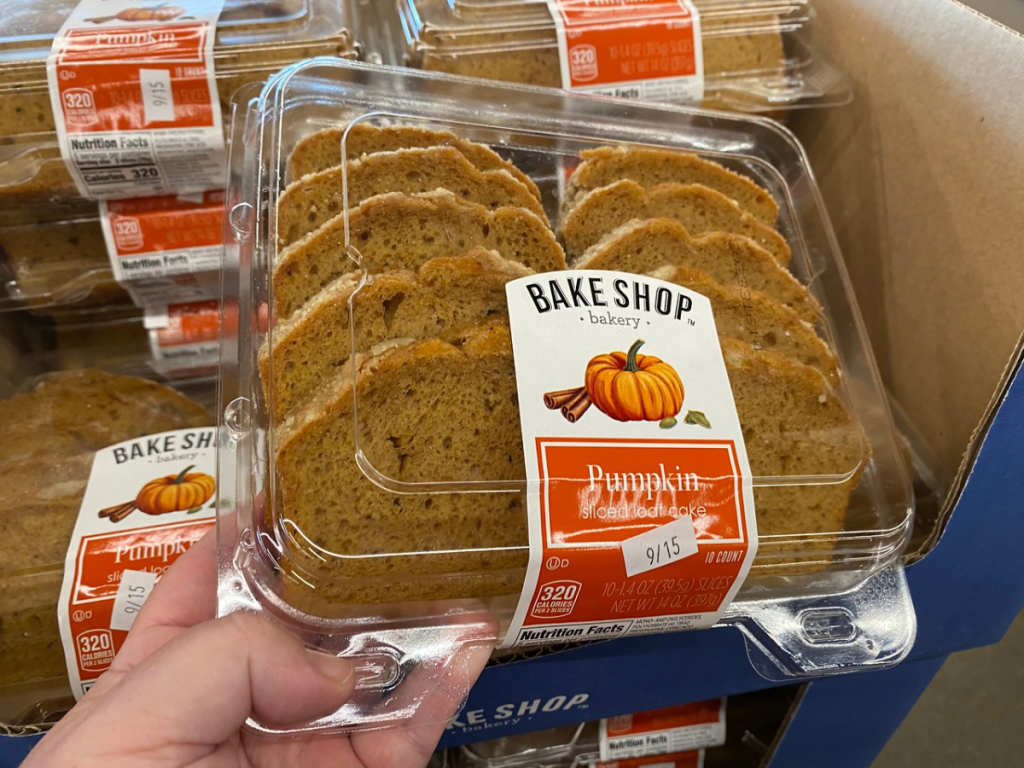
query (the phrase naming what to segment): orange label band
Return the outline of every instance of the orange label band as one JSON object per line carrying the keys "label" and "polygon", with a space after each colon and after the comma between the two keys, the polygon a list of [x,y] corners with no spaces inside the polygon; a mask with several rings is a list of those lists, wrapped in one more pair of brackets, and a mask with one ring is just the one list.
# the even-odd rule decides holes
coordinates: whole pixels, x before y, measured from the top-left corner
{"label": "orange label band", "polygon": [[530,559],[523,594],[503,644],[508,647],[710,627],[733,598],[748,572],[757,544],[749,466],[708,299],[685,288],[649,277],[599,271],[581,270],[523,278],[506,285],[527,470]]}
{"label": "orange label band", "polygon": [[563,85],[566,89],[621,97],[660,101],[700,101],[703,97],[703,64],[699,15],[691,0],[611,0],[607,3],[588,0],[547,0],[557,31]]}
{"label": "orange label band", "polygon": [[47,66],[50,95],[62,155],[82,195],[92,200],[208,190],[223,185],[224,146],[219,97],[214,77],[213,50],[215,31],[223,0],[185,0],[152,9],[136,7],[134,0],[82,0],[55,36]]}
{"label": "orange label band", "polygon": [[217,190],[193,195],[165,196],[100,202],[100,222],[115,279],[126,289],[138,305],[145,307],[213,299],[219,294],[219,271],[222,253],[224,206],[224,192]]}
{"label": "orange label band", "polygon": [[178,376],[213,368],[218,363],[220,347],[220,303],[213,300],[168,305],[164,308],[148,308],[145,321],[149,333],[150,345],[153,357],[151,366],[164,376]]}

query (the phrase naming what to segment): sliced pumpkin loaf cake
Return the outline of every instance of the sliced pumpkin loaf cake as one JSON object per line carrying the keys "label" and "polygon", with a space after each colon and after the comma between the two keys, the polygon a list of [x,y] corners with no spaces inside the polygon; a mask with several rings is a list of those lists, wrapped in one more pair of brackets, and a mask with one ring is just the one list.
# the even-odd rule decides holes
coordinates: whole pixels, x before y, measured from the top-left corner
{"label": "sliced pumpkin loaf cake", "polygon": [[343,211],[345,204],[343,189],[347,189],[347,207],[351,209],[370,197],[390,192],[414,193],[445,189],[468,201],[490,208],[509,206],[523,207],[540,217],[546,216],[543,208],[530,189],[504,169],[481,171],[472,165],[461,152],[451,147],[433,147],[424,149],[416,148],[370,154],[337,167],[305,176],[289,185],[279,198],[277,216],[278,245],[282,247],[294,242]]}
{"label": "sliced pumpkin loaf cake", "polygon": [[[415,483],[467,483],[523,481],[524,470],[514,366],[508,327],[494,321],[470,329],[453,344],[436,338],[399,346],[367,359],[353,359],[318,395],[279,428],[275,450],[279,512],[322,551],[306,563],[286,562],[284,571],[319,570],[317,593],[340,602],[372,602],[514,594],[521,586],[527,541],[522,493],[502,493],[471,485],[453,493],[435,485],[417,489]],[[834,483],[787,488],[785,494],[755,492],[759,531],[765,536],[841,530],[850,491],[855,485],[867,451],[861,430],[819,372],[792,359],[723,338],[722,347],[754,476],[827,476]],[[377,481],[371,481],[355,463],[356,440]],[[308,575],[293,581],[298,590]]]}
{"label": "sliced pumpkin loaf cake", "polygon": [[787,356],[818,370],[834,384],[839,381],[835,357],[810,324],[800,318],[796,312],[761,292],[744,287],[722,285],[704,271],[683,266],[666,266],[649,273],[654,277],[686,287],[708,298],[711,302],[716,330],[720,335],[750,344],[755,349],[762,349]]}
{"label": "sliced pumpkin loaf cake", "polygon": [[347,127],[340,127],[321,130],[303,139],[296,145],[289,158],[289,178],[293,180],[341,165],[342,159],[341,150],[344,139],[346,160],[354,160],[373,153],[395,151],[400,149],[450,146],[461,152],[471,164],[481,171],[505,170],[530,189],[531,193],[540,201],[541,195],[532,179],[488,146],[460,138],[448,131],[409,126],[377,126],[366,123],[357,123]]}
{"label": "sliced pumpkin loaf cake", "polygon": [[497,252],[504,258],[521,263],[535,271],[546,272],[565,268],[564,254],[546,220],[525,209],[514,207],[488,208],[462,199],[449,192],[441,190],[422,194],[408,195],[398,192],[371,197],[347,212],[350,242],[359,254],[359,265],[344,254],[346,214],[340,214],[296,243],[279,252],[273,271],[274,306],[278,318],[286,319],[325,286],[344,274],[364,269],[370,273],[396,269],[416,269],[432,258],[462,253],[476,246]]}
{"label": "sliced pumpkin loaf cake", "polygon": [[685,227],[674,219],[657,218],[629,222],[610,232],[572,264],[572,268],[615,270],[634,273],[649,273],[665,266],[681,266],[702,270],[724,285],[744,287],[761,292],[790,308],[805,322],[816,322],[820,311],[818,304],[803,285],[773,259],[769,253],[747,238],[717,232],[693,238]]}
{"label": "sliced pumpkin loaf cake", "polygon": [[366,355],[390,341],[457,337],[463,326],[480,322],[492,315],[507,315],[505,283],[534,273],[529,269],[478,246],[462,256],[434,258],[422,264],[418,271],[398,270],[369,275],[363,285],[361,273],[343,276],[328,286],[293,316],[273,328],[269,342],[261,347],[258,362],[264,388],[276,422],[308,400],[352,355],[353,336],[356,352]]}
{"label": "sliced pumpkin loaf cake", "polygon": [[721,232],[747,237],[772,254],[781,265],[787,266],[791,258],[790,248],[780,234],[740,208],[736,203],[720,193],[699,184],[666,183],[646,189],[635,181],[623,180],[587,192],[571,210],[561,219],[558,230],[570,259],[576,258],[614,229],[634,219],[671,218],[681,222],[692,235]]}
{"label": "sliced pumpkin loaf cake", "polygon": [[780,209],[771,194],[748,178],[691,153],[665,149],[612,147],[600,147],[582,151],[580,155],[583,161],[575,170],[568,183],[562,206],[564,217],[588,191],[625,179],[632,180],[646,189],[668,183],[699,184],[719,192],[768,226],[774,227]]}

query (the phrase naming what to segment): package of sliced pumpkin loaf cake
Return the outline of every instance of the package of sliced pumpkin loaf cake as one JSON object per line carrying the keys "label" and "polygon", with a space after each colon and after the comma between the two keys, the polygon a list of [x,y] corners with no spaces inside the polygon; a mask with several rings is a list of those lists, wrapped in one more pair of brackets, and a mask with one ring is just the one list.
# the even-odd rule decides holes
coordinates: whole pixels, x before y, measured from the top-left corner
{"label": "package of sliced pumpkin loaf cake", "polygon": [[0,499],[0,718],[0,732],[24,734],[46,729],[59,719],[111,665],[152,586],[176,558],[213,527],[216,453],[215,386],[212,369],[171,383],[151,369],[144,330],[140,350],[133,324],[117,329],[62,328],[53,338],[30,313],[0,314],[0,475],[6,491]]}
{"label": "package of sliced pumpkin loaf cake", "polygon": [[150,4],[126,0],[13,0],[4,4],[5,27],[0,36],[0,95],[4,102],[0,125],[5,138],[0,150],[0,208],[19,208],[27,202],[46,203],[149,196],[216,189],[222,185],[226,118],[231,96],[243,84],[264,81],[280,68],[310,56],[359,56],[359,48],[351,30],[350,0],[184,0],[175,3]]}
{"label": "package of sliced pumpkin loaf cake", "polygon": [[431,695],[462,696],[459,659],[472,648],[522,654],[560,644],[721,627],[743,632],[759,673],[780,679],[895,664],[909,651],[916,623],[899,559],[913,519],[913,495],[882,388],[835,239],[802,148],[775,122],[321,59],[291,67],[235,105],[224,306],[239,325],[222,356],[220,492],[220,610],[266,612],[315,647],[355,658],[362,681],[351,704],[305,729],[377,727],[431,714]]}
{"label": "package of sliced pumpkin loaf cake", "polygon": [[596,4],[563,0],[391,0],[374,11],[373,25],[366,28],[367,51],[388,63],[399,63],[424,70],[669,103],[686,103],[739,112],[781,115],[791,109],[847,103],[853,93],[848,79],[834,67],[813,40],[814,9],[810,0],[618,0]]}

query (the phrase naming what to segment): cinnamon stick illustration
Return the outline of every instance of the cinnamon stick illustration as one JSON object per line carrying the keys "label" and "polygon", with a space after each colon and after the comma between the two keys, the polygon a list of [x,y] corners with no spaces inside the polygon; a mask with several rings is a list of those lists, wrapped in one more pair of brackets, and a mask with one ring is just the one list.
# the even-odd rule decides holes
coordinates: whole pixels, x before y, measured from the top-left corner
{"label": "cinnamon stick illustration", "polygon": [[549,392],[544,394],[543,399],[545,406],[549,409],[560,409],[564,405],[579,395],[580,391],[585,391],[584,387],[579,387]]}
{"label": "cinnamon stick illustration", "polygon": [[586,388],[581,388],[580,393],[571,400],[561,407],[561,413],[570,423],[574,423],[580,419],[590,407],[592,403]]}
{"label": "cinnamon stick illustration", "polygon": [[101,518],[109,518],[113,522],[119,522],[137,508],[134,499],[133,501],[103,509],[98,513]]}

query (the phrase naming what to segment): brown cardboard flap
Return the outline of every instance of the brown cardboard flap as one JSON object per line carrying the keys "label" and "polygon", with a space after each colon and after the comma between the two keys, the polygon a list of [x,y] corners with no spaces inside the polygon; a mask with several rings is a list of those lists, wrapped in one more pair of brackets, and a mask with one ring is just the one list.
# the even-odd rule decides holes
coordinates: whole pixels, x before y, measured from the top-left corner
{"label": "brown cardboard flap", "polygon": [[854,81],[857,97],[849,107],[803,113],[793,118],[794,128],[807,146],[852,277],[884,379],[938,459],[940,479],[950,485],[990,402],[997,400],[1024,324],[1024,252],[1020,235],[1024,214],[1024,103],[1020,76],[1024,69],[1024,38],[949,0],[817,0],[819,17],[814,39]]}

